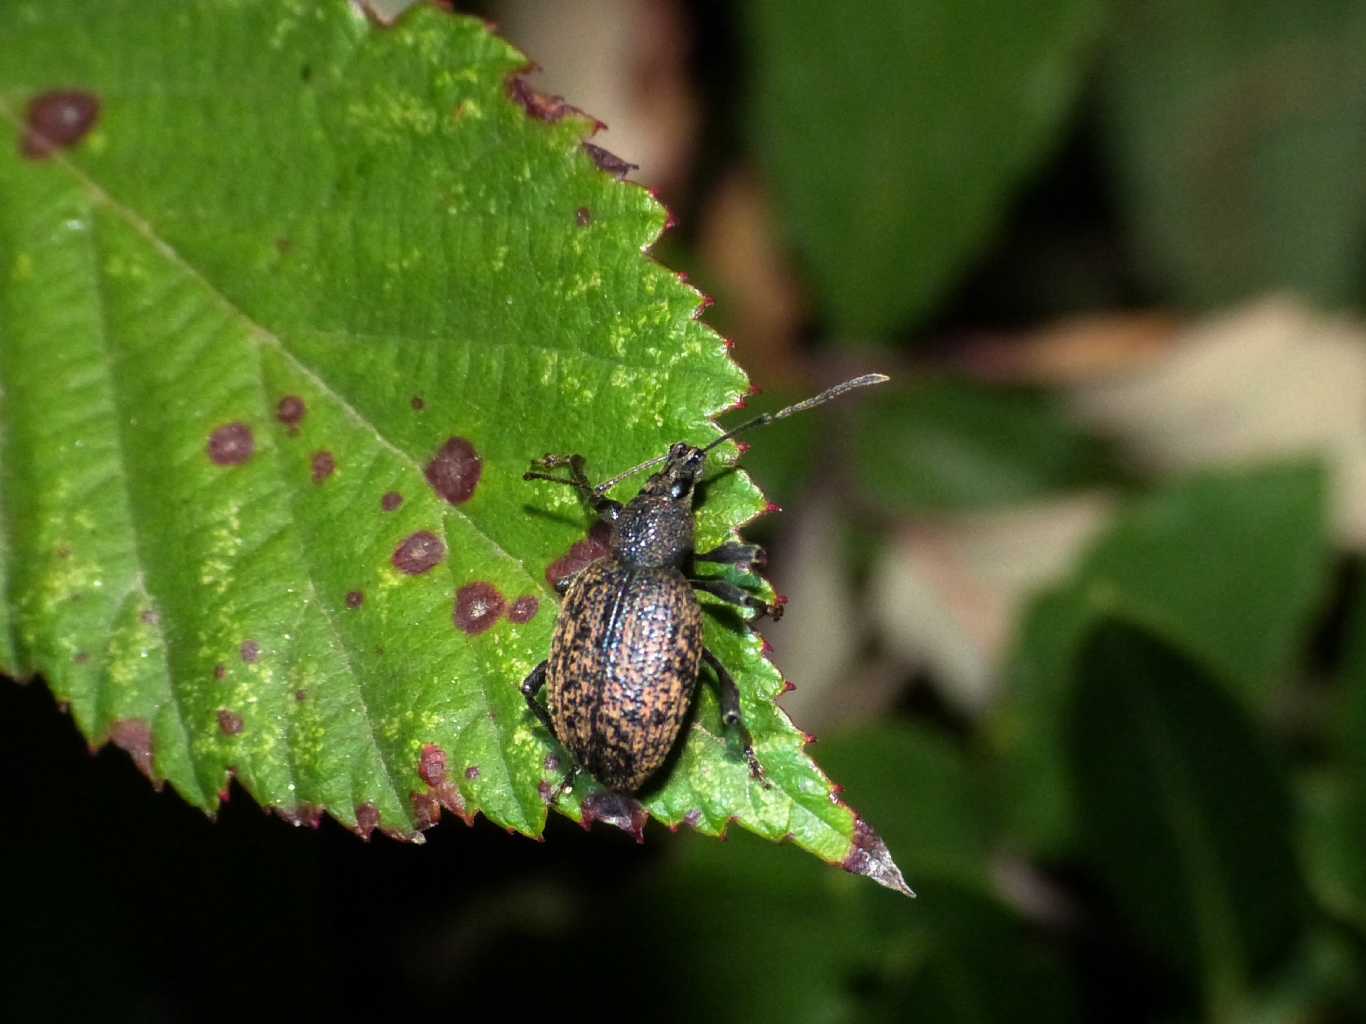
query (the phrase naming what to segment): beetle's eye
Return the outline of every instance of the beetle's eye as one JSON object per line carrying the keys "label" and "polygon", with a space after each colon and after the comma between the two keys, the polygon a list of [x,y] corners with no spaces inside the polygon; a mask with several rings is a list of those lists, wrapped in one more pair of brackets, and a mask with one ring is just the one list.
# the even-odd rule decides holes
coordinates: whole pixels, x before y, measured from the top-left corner
{"label": "beetle's eye", "polygon": [[678,442],[671,446],[669,453],[669,457],[672,459],[676,459],[682,456],[688,446],[682,442]]}
{"label": "beetle's eye", "polygon": [[690,489],[690,484],[685,481],[679,480],[672,483],[670,490],[671,497],[676,500],[685,497]]}

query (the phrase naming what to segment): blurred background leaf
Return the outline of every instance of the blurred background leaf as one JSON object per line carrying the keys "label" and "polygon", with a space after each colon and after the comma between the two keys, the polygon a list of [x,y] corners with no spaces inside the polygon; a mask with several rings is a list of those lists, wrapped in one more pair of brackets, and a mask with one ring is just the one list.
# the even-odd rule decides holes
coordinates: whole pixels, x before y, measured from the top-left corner
{"label": "blurred background leaf", "polygon": [[1252,979],[1286,953],[1303,924],[1305,902],[1291,841],[1291,810],[1284,778],[1246,711],[1200,667],[1143,630],[1112,620],[1098,622],[1085,639],[1076,664],[1077,680],[1065,727],[1083,850],[1122,921],[1155,955],[1199,981],[1210,1019],[1238,1020]]}
{"label": "blurred background leaf", "polygon": [[1085,47],[1094,37],[1101,6],[1091,0],[1045,0],[1005,13],[993,0],[912,5],[880,0],[835,9],[814,0],[761,0],[751,6],[748,25],[753,41],[754,144],[775,191],[787,235],[796,246],[833,331],[856,338],[880,335],[922,316],[984,244],[1001,216],[1011,191],[1046,155],[1077,92]]}
{"label": "blurred background leaf", "polygon": [[1147,0],[1117,3],[1101,74],[1106,142],[1118,180],[1123,210],[1153,281],[1179,303],[1208,308],[1276,290],[1290,290],[1331,307],[1361,303],[1366,296],[1359,268],[1366,239],[1366,180],[1359,171],[1366,162],[1366,91],[1359,58],[1366,45],[1366,8],[1354,0],[1315,0],[1289,5],[1273,0]]}

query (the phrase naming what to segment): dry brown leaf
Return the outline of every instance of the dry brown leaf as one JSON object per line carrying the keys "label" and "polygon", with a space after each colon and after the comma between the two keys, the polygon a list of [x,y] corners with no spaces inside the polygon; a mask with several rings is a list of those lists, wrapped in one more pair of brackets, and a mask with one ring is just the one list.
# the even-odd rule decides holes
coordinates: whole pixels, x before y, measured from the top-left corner
{"label": "dry brown leaf", "polygon": [[870,611],[887,647],[913,667],[927,669],[949,702],[973,714],[985,706],[994,694],[999,661],[1024,601],[1039,587],[1061,576],[1087,543],[1110,520],[1114,499],[1102,494],[1080,494],[1051,501],[909,525],[892,542],[869,584]]}
{"label": "dry brown leaf", "polygon": [[1071,391],[1071,406],[1085,422],[1120,439],[1147,466],[1158,471],[1183,471],[1213,463],[1236,463],[1296,454],[1319,454],[1334,471],[1336,524],[1342,541],[1357,548],[1366,543],[1366,328],[1352,320],[1315,313],[1291,299],[1277,298],[1224,315],[1183,332],[1159,360],[1106,379],[1079,382]]}

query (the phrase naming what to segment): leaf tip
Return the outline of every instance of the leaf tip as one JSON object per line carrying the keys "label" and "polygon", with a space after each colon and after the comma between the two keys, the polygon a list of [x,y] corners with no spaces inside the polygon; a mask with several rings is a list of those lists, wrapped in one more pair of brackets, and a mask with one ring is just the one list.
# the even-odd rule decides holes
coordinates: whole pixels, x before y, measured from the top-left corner
{"label": "leaf tip", "polygon": [[138,718],[130,718],[114,721],[109,729],[109,740],[129,755],[140,772],[145,776],[159,789],[162,781],[156,775],[153,757],[153,739],[150,725],[146,720]]}
{"label": "leaf tip", "polygon": [[841,864],[846,872],[867,877],[881,885],[914,899],[915,894],[906,883],[900,869],[896,866],[884,841],[861,817],[856,817],[851,849]]}

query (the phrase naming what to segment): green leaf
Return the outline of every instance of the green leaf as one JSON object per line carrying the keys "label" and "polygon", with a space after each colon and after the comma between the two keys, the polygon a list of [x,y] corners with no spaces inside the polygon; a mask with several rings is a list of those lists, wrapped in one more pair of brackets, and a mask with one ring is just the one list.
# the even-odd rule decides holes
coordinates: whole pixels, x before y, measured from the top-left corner
{"label": "green leaf", "polygon": [[1290,803],[1279,771],[1246,711],[1196,664],[1141,630],[1112,621],[1099,624],[1089,635],[1079,658],[1077,687],[1068,722],[1068,747],[1084,848],[1123,918],[1154,954],[1202,979],[1213,1019],[1234,1019],[1253,976],[1277,963],[1290,949],[1302,924],[1303,890],[1290,840]]}
{"label": "green leaf", "polygon": [[1095,484],[1102,478],[1103,459],[1100,445],[1079,429],[1041,394],[980,386],[948,379],[923,382],[900,393],[874,395],[859,406],[856,450],[858,477],[880,506],[903,512],[943,511],[1015,503],[1060,490]]}
{"label": "green leaf", "polygon": [[1360,55],[1366,47],[1366,10],[1351,0],[1314,0],[1289,5],[1278,0],[1159,0],[1120,5],[1102,79],[1107,115],[1101,119],[1121,182],[1119,197],[1149,263],[1179,301],[1211,308],[1270,291],[1292,289],[1328,305],[1361,301],[1361,256],[1366,238],[1366,183],[1359,170],[1366,161],[1366,81],[1360,71]]}
{"label": "green leaf", "polygon": [[1366,805],[1366,587],[1358,583],[1352,597],[1346,628],[1346,650],[1340,674],[1340,704],[1335,705],[1330,737],[1335,758],[1326,766],[1300,780],[1299,801],[1304,810],[1301,835],[1309,877],[1321,902],[1335,913],[1355,922],[1366,932]]}
{"label": "green leaf", "polygon": [[993,741],[1003,755],[1002,778],[1017,840],[1033,848],[1065,845],[1070,829],[1070,795],[1058,756],[1060,714],[1073,687],[1079,646],[1096,621],[1112,617],[1139,625],[1198,662],[1249,707],[1262,708],[1297,650],[1326,579],[1329,549],[1324,474],[1317,464],[1298,462],[1196,475],[1139,501],[1098,541],[1069,580],[1036,600],[1024,617],[1007,663],[1007,696],[989,723]]}
{"label": "green leaf", "polygon": [[755,145],[774,187],[780,210],[823,303],[838,330],[862,334],[885,333],[925,314],[989,237],[1017,186],[1048,152],[1077,89],[1100,6],[1091,0],[1048,0],[1023,6],[983,0],[907,4],[884,0],[832,7],[816,0],[765,0],[754,5],[750,21],[755,63]]}
{"label": "green leaf", "polygon": [[[614,181],[612,158],[586,143],[595,122],[529,91],[517,77],[528,61],[478,22],[424,6],[384,29],[349,4],[111,2],[93,7],[72,1],[0,7],[0,345],[3,632],[0,667],[17,676],[42,672],[93,744],[112,739],[196,806],[212,810],[233,775],[261,804],[302,822],[326,812],[353,828],[413,836],[445,808],[536,836],[544,828],[557,748],[527,711],[518,684],[546,654],[556,606],[546,571],[584,536],[585,516],[569,489],[521,481],[529,459],[547,451],[582,451],[599,477],[718,430],[708,419],[747,389],[719,337],[696,319],[700,295],[643,255],[668,215],[646,190]],[[803,751],[804,738],[771,703],[783,682],[753,636],[708,616],[705,639],[734,671],[772,790],[752,785],[707,695],[672,773],[644,804],[657,819],[718,834],[730,819],[771,839],[786,836],[824,859],[900,877]],[[699,515],[699,544],[717,544],[764,505],[744,474],[720,472]],[[575,819],[634,819],[639,809],[580,789],[559,808]]]}

